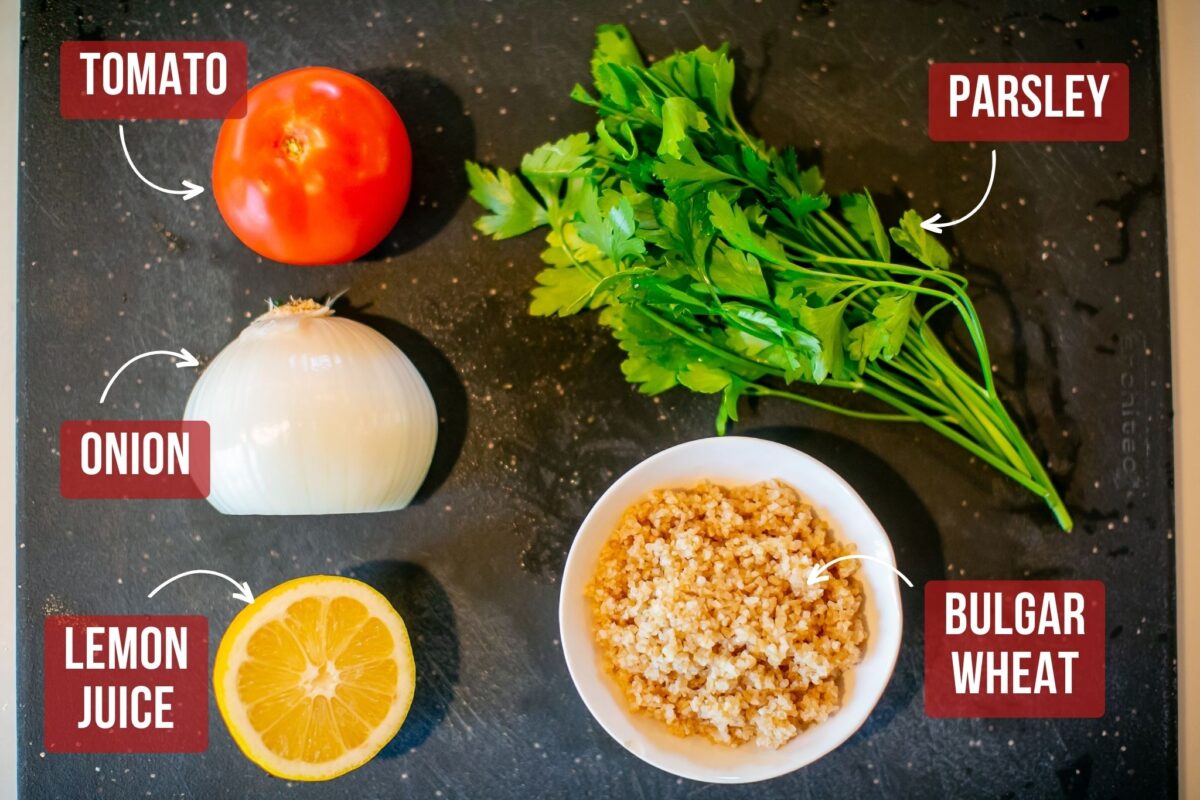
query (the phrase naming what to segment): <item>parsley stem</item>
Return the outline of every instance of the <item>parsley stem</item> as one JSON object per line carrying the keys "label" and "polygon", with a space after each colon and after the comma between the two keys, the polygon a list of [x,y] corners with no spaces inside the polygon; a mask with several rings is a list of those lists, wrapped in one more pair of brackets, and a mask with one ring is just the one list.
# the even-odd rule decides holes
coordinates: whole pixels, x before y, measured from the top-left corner
{"label": "parsley stem", "polygon": [[[894,388],[903,387],[904,393],[928,406],[937,410],[945,415],[960,416],[962,409],[952,397],[941,399],[912,388],[890,376],[882,368],[872,367],[866,371],[878,379],[891,385],[895,382]],[[931,382],[930,376],[919,373],[897,357],[887,362],[888,366],[908,376],[915,378],[919,385],[929,386]]]}
{"label": "parsley stem", "polygon": [[1053,489],[1037,482],[1022,472],[1015,469],[1009,464],[964,435],[889,392],[869,384],[864,384],[864,391],[874,397],[900,410],[910,414],[922,422],[963,447],[1040,497],[1047,498],[1053,493]]}
{"label": "parsley stem", "polygon": [[825,221],[825,217],[815,214],[810,214],[806,219],[812,228],[822,234],[835,254],[839,251],[847,257],[866,256],[865,252],[860,253],[849,247]]}
{"label": "parsley stem", "polygon": [[862,266],[874,268],[887,273],[907,274],[958,286],[966,286],[966,280],[961,276],[951,272],[865,259],[849,258],[812,252],[816,261],[838,263],[853,266]]}
{"label": "parsley stem", "polygon": [[823,263],[868,267],[878,271],[885,279],[888,274],[912,275],[922,279],[934,280],[942,284],[957,297],[965,303],[970,303],[969,298],[963,289],[965,283],[962,278],[954,273],[875,261],[837,256],[823,253],[795,242],[782,236],[777,236],[782,243],[802,254],[807,255],[814,264]]}
{"label": "parsley stem", "polygon": [[[923,363],[928,370],[950,389],[949,394],[966,407],[973,410],[968,416],[979,429],[979,440],[995,442],[997,451],[1026,472],[1031,474],[1022,456],[1013,446],[1012,441],[1022,439],[1010,425],[1006,425],[1004,420],[994,415],[998,401],[993,394],[983,389],[960,368],[944,349],[939,351],[920,348],[905,348],[904,354]],[[922,337],[921,343],[926,345],[929,339]]]}
{"label": "parsley stem", "polygon": [[836,235],[849,245],[851,253],[863,259],[867,259],[870,255],[862,244],[847,231],[846,228],[824,209],[817,212],[820,220],[824,225],[833,230]]}
{"label": "parsley stem", "polygon": [[958,423],[965,431],[979,441],[987,441],[988,437],[985,431],[977,425],[974,413],[970,410],[969,403],[953,391],[948,385],[937,369],[925,361],[914,358],[914,354],[909,351],[913,348],[905,348],[898,357],[887,363],[890,367],[910,375],[932,394],[937,396],[952,409]]}
{"label": "parsley stem", "polygon": [[773,388],[754,383],[749,383],[746,388],[747,395],[774,397],[801,403],[824,410],[840,414],[848,417],[872,421],[899,422],[919,422],[912,415],[862,411],[821,401],[803,394]]}

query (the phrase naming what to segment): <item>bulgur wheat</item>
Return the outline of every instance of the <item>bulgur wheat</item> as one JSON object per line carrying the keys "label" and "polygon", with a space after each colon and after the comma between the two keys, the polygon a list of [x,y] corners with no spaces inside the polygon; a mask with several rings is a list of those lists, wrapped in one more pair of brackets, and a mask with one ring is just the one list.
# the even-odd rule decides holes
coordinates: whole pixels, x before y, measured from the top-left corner
{"label": "bulgur wheat", "polygon": [[597,570],[587,590],[595,625],[595,638],[608,671],[616,678],[632,708],[662,721],[677,735],[701,734],[718,743],[779,748],[809,725],[825,720],[839,707],[842,676],[857,662],[867,634],[861,612],[863,596],[854,560],[831,566],[828,581],[809,586],[806,578],[813,564],[831,561],[853,550],[835,540],[824,520],[789,486],[776,480],[728,488],[705,482],[693,488],[656,491],[627,509],[601,554]]}

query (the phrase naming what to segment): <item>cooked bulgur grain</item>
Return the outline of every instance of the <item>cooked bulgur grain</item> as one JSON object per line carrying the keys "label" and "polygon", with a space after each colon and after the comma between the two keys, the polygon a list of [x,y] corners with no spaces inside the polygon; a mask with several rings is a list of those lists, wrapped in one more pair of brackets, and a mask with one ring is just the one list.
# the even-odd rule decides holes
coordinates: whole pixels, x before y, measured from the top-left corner
{"label": "cooked bulgur grain", "polygon": [[861,614],[862,587],[852,576],[857,561],[840,562],[829,569],[830,580],[809,587],[806,576],[814,563],[830,561],[853,551],[833,539],[826,523],[785,483],[769,481],[730,489],[705,482],[695,488],[656,491],[628,509],[603,550],[593,582],[588,587],[601,654],[633,707],[661,720],[679,735],[702,734],[717,742],[736,745],[752,741],[763,747],[779,748],[807,726],[825,720],[839,706],[841,677],[859,658],[866,633]]}

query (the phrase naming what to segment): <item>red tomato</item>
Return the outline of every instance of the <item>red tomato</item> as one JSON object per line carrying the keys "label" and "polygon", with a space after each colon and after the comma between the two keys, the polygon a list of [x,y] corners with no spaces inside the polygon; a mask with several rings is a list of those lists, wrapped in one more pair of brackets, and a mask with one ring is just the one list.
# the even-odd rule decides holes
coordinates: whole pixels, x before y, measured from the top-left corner
{"label": "red tomato", "polygon": [[288,71],[262,82],[248,92],[246,116],[224,121],[217,141],[213,166],[213,194],[224,220],[242,242],[264,257],[296,265],[318,265],[351,261],[370,251],[387,235],[401,215],[409,195],[411,180],[411,145],[403,122],[386,97],[367,81],[343,71],[319,66]]}

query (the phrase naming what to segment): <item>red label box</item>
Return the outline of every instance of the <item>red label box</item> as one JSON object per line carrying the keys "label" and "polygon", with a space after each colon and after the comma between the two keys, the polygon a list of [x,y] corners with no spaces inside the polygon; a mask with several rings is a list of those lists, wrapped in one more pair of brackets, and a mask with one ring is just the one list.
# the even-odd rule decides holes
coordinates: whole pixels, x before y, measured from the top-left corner
{"label": "red label box", "polygon": [[60,114],[65,119],[130,119],[239,118],[245,115],[248,65],[246,44],[238,41],[165,41],[119,42],[67,41],[60,48]]}
{"label": "red label box", "polygon": [[932,141],[1124,141],[1129,135],[1129,71],[1127,65],[1118,63],[940,63],[930,66],[928,81],[928,131]]}
{"label": "red label box", "polygon": [[1105,714],[1105,589],[1100,581],[931,581],[925,586],[925,710],[929,717],[1040,718],[1095,718]]}
{"label": "red label box", "polygon": [[208,722],[208,622],[204,616],[50,616],[44,621],[44,747],[49,752],[127,753],[202,752],[207,748]]}
{"label": "red label box", "polygon": [[153,421],[86,420],[64,422],[60,429],[60,490],[63,497],[70,499],[204,499],[210,490],[210,426],[206,421],[157,420]]}

